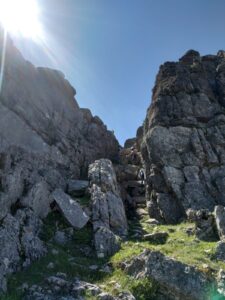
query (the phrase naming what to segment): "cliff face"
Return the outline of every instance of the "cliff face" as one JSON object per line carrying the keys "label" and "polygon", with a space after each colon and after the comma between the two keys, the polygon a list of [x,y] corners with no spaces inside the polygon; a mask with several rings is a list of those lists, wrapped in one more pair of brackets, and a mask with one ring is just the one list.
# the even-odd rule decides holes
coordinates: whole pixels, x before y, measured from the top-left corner
{"label": "cliff face", "polygon": [[225,69],[225,52],[219,51],[217,55],[200,56],[198,52],[190,50],[177,62],[168,62],[161,66],[153,92],[152,103],[148,111],[144,126],[141,150],[146,169],[147,185],[147,199],[150,216],[169,223],[177,222],[184,216],[187,209],[191,208],[195,210],[206,208],[212,211],[216,204],[225,205],[225,197],[224,193],[225,185]]}
{"label": "cliff face", "polygon": [[[117,155],[119,145],[112,132],[108,131],[106,127],[98,117],[93,117],[91,113],[88,109],[80,109],[74,97],[76,92],[61,72],[45,68],[36,68],[30,63],[24,60],[21,54],[13,45],[10,39],[8,39],[6,51],[6,58],[4,72],[4,77],[0,102],[0,152],[4,152],[9,146],[19,147],[30,153],[35,153],[50,161],[61,164],[70,169],[74,177],[78,177],[87,171],[88,164],[99,158],[106,157],[111,159],[115,159]],[[3,44],[1,32],[0,39],[0,45]]]}

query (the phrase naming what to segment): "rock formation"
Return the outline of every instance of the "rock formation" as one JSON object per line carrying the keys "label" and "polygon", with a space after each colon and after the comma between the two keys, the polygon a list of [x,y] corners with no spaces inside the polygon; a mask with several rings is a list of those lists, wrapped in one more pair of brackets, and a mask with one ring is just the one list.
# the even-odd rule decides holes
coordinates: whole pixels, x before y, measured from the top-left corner
{"label": "rock formation", "polygon": [[216,204],[225,205],[225,198],[224,194],[225,182],[225,82],[225,52],[219,51],[217,55],[200,56],[198,52],[190,50],[177,62],[168,62],[161,66],[153,91],[152,104],[148,110],[146,119],[144,123],[141,150],[147,177],[147,199],[150,216],[167,223],[176,223],[184,217],[188,208],[196,210],[207,208],[212,212]]}
{"label": "rock formation", "polygon": [[[217,55],[200,56],[198,52],[190,50],[177,62],[168,62],[161,66],[153,93],[153,98],[144,123],[138,130],[136,138],[127,140],[124,149],[120,147],[113,133],[109,131],[98,117],[94,117],[88,109],[80,109],[74,97],[76,92],[61,72],[45,68],[37,68],[25,60],[8,37],[6,45],[6,56],[0,100],[0,293],[7,290],[7,276],[30,265],[32,261],[39,259],[51,249],[46,268],[52,273],[56,267],[79,269],[82,276],[89,271],[96,272],[98,280],[105,272],[109,277],[116,267],[138,279],[150,279],[160,286],[158,299],[180,299],[191,300],[210,299],[210,293],[225,295],[225,274],[221,269],[217,280],[199,269],[166,256],[154,249],[167,252],[165,248],[181,244],[187,246],[185,240],[178,242],[179,234],[183,237],[193,235],[195,244],[201,243],[202,251],[208,253],[207,259],[225,262],[225,142],[225,52],[219,51]],[[139,281],[133,287],[132,293],[121,291],[114,295],[104,292],[104,285],[98,286],[59,272],[47,278],[41,285],[26,286],[24,299],[85,299],[86,294],[104,300],[115,299],[134,300],[133,292],[138,296],[144,288],[153,289],[152,285]],[[136,257],[129,265],[123,261],[106,263],[106,257],[112,255],[120,249],[122,243],[122,257],[131,256],[133,245],[135,256],[143,248],[152,249]],[[188,227],[174,229],[165,227],[165,232],[156,227],[162,223],[177,223],[184,218],[191,222]],[[201,240],[215,242],[215,249],[205,249]],[[140,213],[134,216],[130,213],[139,209]],[[97,265],[88,265],[84,258],[91,262]],[[92,283],[94,275],[87,274]],[[59,254],[58,263],[53,258]],[[50,220],[45,219],[51,211]],[[0,31],[0,44],[3,38]],[[43,227],[47,232],[40,232]],[[151,218],[147,220],[148,211]],[[148,209],[146,213],[146,197]]]}
{"label": "rock formation", "polygon": [[147,277],[156,281],[160,285],[160,289],[161,297],[158,299],[171,300],[177,299],[188,300],[211,300],[213,294],[216,299],[222,299],[215,290],[216,285],[213,281],[213,279],[206,276],[203,272],[199,272],[196,268],[190,266],[179,262],[171,258],[165,256],[161,253],[156,251],[146,251],[140,255],[133,260],[126,268],[127,272],[137,278]]}
{"label": "rock formation", "polygon": [[0,153],[11,145],[20,147],[30,152],[32,152],[70,168],[74,175],[78,177],[86,171],[89,163],[98,158],[104,157],[112,159],[116,159],[118,152],[118,143],[112,132],[108,131],[106,127],[98,117],[93,117],[91,113],[88,109],[80,109],[74,97],[76,92],[61,72],[45,68],[36,68],[30,63],[24,60],[19,51],[15,48],[10,40],[8,40],[6,51],[6,59],[5,63],[3,84],[1,93],[0,110],[0,124],[1,128],[0,139]]}
{"label": "rock formation", "polygon": [[[37,68],[25,60],[17,49],[13,46],[12,42],[8,36],[6,47],[6,55],[3,80],[0,98],[0,198],[1,207],[0,219],[6,215],[12,205],[19,202],[24,206],[28,206],[37,211],[37,214],[43,217],[48,213],[49,201],[48,195],[56,188],[65,188],[66,178],[78,179],[87,175],[88,165],[95,160],[102,157],[116,160],[118,156],[119,145],[113,133],[109,131],[98,117],[93,117],[89,109],[80,109],[74,97],[76,93],[74,89],[59,71],[43,68]],[[0,30],[0,45],[3,45],[3,34]]]}
{"label": "rock formation", "polygon": [[120,191],[117,182],[116,175],[111,162],[106,159],[102,159],[96,161],[89,166],[89,176],[91,193],[92,209],[92,219],[94,234],[95,246],[98,256],[101,257],[114,254],[119,248],[119,240],[118,236],[122,237],[127,235],[127,221],[123,202],[120,195]]}
{"label": "rock formation", "polygon": [[[85,191],[88,183],[84,181],[78,183],[83,185],[82,190],[76,186],[76,180],[86,178],[89,164],[100,158],[107,158],[117,162],[119,150],[119,144],[114,135],[103,123],[98,117],[92,115],[89,109],[80,109],[74,97],[76,92],[61,72],[45,68],[37,68],[23,58],[21,54],[14,46],[9,36],[6,43],[6,53],[3,80],[0,93],[0,225],[1,242],[0,257],[0,292],[6,290],[6,279],[7,275],[28,265],[33,260],[37,259],[46,253],[45,246],[39,238],[39,234],[42,223],[40,219],[44,219],[55,206],[56,202],[64,218],[76,228],[81,228],[88,222],[89,218],[76,200],[69,197],[65,192],[76,196],[78,191],[81,196]],[[0,28],[0,45],[4,44],[2,31]],[[0,50],[0,57],[2,57],[3,46]]]}

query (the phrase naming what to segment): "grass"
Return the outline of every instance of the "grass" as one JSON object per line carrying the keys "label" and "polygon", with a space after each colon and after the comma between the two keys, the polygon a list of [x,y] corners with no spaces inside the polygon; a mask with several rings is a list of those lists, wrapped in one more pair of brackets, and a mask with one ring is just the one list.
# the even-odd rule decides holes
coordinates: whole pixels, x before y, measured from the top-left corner
{"label": "grass", "polygon": [[[225,270],[225,264],[212,259],[215,252],[216,242],[208,242],[195,240],[195,236],[188,236],[186,232],[188,228],[193,228],[194,224],[188,223],[184,223],[176,225],[162,225],[154,226],[147,223],[145,218],[130,222],[129,236],[128,240],[123,242],[121,250],[109,259],[99,259],[95,256],[92,243],[92,228],[87,226],[81,230],[74,231],[72,240],[65,245],[61,246],[55,243],[52,238],[57,230],[62,230],[68,227],[61,215],[57,213],[51,213],[45,221],[41,237],[46,242],[49,249],[48,255],[35,262],[28,268],[10,277],[8,282],[9,292],[7,295],[0,297],[1,300],[19,300],[23,297],[16,291],[23,283],[43,285],[46,277],[61,272],[66,273],[69,279],[76,277],[91,283],[95,283],[101,286],[103,290],[116,295],[123,291],[129,291],[133,293],[137,300],[149,300],[156,299],[155,295],[158,288],[157,283],[144,279],[137,280],[126,274],[120,267],[121,263],[128,260],[141,253],[146,249],[157,250],[184,263],[195,266],[200,270],[211,274],[215,273],[221,268]],[[166,243],[158,245],[139,239],[133,237],[136,229],[140,229],[147,233],[162,231],[168,232],[169,237]],[[112,267],[112,271],[110,274],[104,273],[99,270],[106,262],[110,263]],[[90,256],[86,257],[82,251],[86,246],[94,252]],[[50,269],[46,268],[50,261],[54,263],[54,269]],[[88,267],[91,265],[97,265],[99,269],[93,271]],[[52,248],[58,251],[58,255],[52,254]],[[90,295],[86,295],[86,299],[96,299]]]}

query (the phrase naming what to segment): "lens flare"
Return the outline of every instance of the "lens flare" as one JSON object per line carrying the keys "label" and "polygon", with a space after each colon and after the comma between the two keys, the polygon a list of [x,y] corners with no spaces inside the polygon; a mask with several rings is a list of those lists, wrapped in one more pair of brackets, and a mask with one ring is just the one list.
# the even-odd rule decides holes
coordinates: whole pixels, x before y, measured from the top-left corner
{"label": "lens flare", "polygon": [[42,29],[41,24],[39,20],[39,15],[40,13],[38,5],[37,0],[0,0],[0,21],[5,29],[9,32],[13,34],[17,34],[21,35],[25,37],[34,39],[42,36]]}

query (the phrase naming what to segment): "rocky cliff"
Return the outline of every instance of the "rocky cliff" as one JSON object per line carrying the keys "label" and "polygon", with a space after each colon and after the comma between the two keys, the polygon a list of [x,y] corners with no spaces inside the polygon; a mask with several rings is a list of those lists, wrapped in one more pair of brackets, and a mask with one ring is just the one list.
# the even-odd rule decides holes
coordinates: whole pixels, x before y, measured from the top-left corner
{"label": "rocky cliff", "polygon": [[[65,188],[67,178],[76,179],[87,176],[88,165],[99,158],[108,158],[115,161],[118,155],[119,145],[113,133],[107,130],[107,128],[99,118],[92,115],[88,109],[81,109],[75,99],[75,90],[59,71],[43,68],[37,68],[25,60],[21,54],[14,46],[12,42],[8,36],[6,47],[6,53],[4,69],[4,74],[0,99],[0,198],[1,208],[0,219],[5,216],[14,203],[30,206],[30,202],[34,201],[38,206],[36,211],[44,210],[45,215],[48,211],[49,201],[47,200],[50,192],[57,187]],[[0,31],[0,45],[3,45],[3,35]]]}
{"label": "rocky cliff", "polygon": [[225,51],[219,51],[217,55],[200,56],[198,52],[190,50],[177,62],[168,62],[161,66],[157,77],[155,86],[153,90],[152,103],[147,112],[147,116],[144,124],[142,144],[142,154],[146,169],[147,185],[147,197],[150,216],[169,223],[175,223],[185,216],[187,209],[191,208],[197,210],[204,208],[212,210],[216,204],[225,205],[224,189],[225,185],[225,146],[224,142],[225,134]]}
{"label": "rocky cliff", "polygon": [[[30,153],[34,153],[47,159],[63,165],[70,169],[74,176],[78,177],[87,171],[88,164],[98,158],[105,157],[115,160],[118,152],[118,143],[112,132],[108,131],[106,127],[98,117],[94,117],[88,109],[80,109],[75,97],[76,92],[60,71],[53,70],[46,68],[37,68],[23,58],[20,52],[13,46],[12,41],[8,38],[6,49],[6,54],[3,83],[1,94],[0,107],[0,150],[1,152],[13,145],[21,148]],[[0,35],[0,44],[3,45],[2,36],[2,32]]]}

